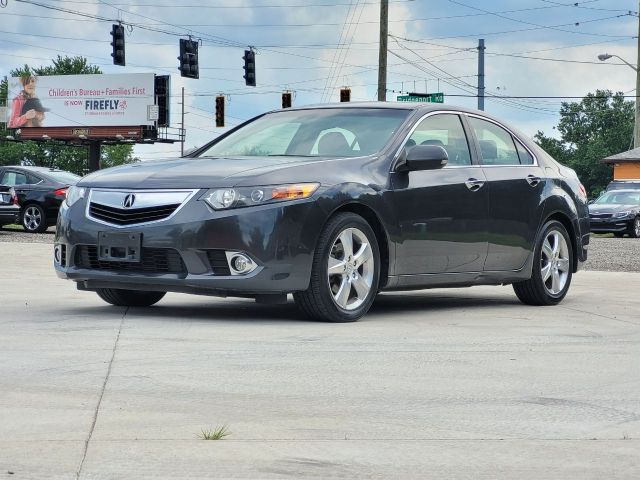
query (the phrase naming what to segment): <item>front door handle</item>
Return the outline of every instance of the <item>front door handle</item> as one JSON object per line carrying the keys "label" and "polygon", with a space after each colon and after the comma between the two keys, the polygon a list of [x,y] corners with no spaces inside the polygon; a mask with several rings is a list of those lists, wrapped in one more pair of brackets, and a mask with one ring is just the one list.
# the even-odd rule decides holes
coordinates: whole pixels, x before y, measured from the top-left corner
{"label": "front door handle", "polygon": [[528,175],[526,178],[526,180],[529,184],[530,186],[535,187],[541,183],[541,178],[533,175]]}
{"label": "front door handle", "polygon": [[477,180],[477,179],[472,177],[468,179],[465,183],[465,184],[470,191],[475,192],[479,190],[484,186],[485,182],[485,181],[481,180]]}

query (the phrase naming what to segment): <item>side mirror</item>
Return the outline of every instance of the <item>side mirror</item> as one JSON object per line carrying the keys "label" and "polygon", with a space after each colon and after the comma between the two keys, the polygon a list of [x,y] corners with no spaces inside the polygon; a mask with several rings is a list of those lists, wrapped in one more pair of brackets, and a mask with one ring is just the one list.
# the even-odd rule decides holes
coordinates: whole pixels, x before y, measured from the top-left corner
{"label": "side mirror", "polygon": [[448,161],[448,155],[446,151],[442,146],[434,145],[417,145],[410,148],[406,155],[405,165],[408,171],[415,171],[439,169],[447,165]]}

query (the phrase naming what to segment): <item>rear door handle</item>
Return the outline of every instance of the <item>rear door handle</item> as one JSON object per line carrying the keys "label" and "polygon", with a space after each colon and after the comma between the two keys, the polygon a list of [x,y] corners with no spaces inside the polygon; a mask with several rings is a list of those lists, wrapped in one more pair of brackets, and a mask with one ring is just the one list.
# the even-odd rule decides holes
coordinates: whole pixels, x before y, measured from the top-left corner
{"label": "rear door handle", "polygon": [[477,179],[472,177],[468,179],[465,183],[465,184],[470,191],[475,192],[479,190],[484,186],[485,182],[485,181],[481,180],[477,180]]}
{"label": "rear door handle", "polygon": [[526,178],[526,180],[529,184],[530,186],[535,187],[539,184],[541,183],[541,178],[533,175],[528,175]]}

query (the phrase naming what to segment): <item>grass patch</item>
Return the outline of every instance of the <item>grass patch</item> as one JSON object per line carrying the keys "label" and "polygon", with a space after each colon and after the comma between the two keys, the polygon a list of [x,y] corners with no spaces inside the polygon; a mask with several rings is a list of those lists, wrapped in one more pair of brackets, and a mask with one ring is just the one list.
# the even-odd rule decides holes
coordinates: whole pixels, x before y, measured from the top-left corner
{"label": "grass patch", "polygon": [[226,437],[231,433],[226,425],[221,426],[217,426],[214,428],[206,429],[202,429],[200,433],[196,436],[203,440],[220,440]]}

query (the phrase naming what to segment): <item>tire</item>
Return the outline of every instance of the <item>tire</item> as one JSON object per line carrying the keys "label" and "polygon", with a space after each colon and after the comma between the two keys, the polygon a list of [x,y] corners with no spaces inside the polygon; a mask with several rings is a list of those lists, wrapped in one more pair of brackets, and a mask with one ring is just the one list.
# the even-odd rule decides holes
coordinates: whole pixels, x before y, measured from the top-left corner
{"label": "tire", "polygon": [[615,238],[622,238],[624,237],[624,233],[622,232],[614,232],[613,234]]}
{"label": "tire", "polygon": [[[368,312],[378,291],[380,272],[380,257],[379,248],[375,234],[365,219],[355,213],[345,212],[336,215],[330,219],[322,231],[314,255],[309,286],[307,290],[294,293],[294,299],[298,307],[310,317],[317,320],[340,323],[357,321]],[[329,261],[333,264],[333,273],[329,274]],[[351,240],[351,248],[347,245]]]}
{"label": "tire", "polygon": [[566,229],[560,222],[552,220],[545,224],[535,246],[532,275],[529,280],[518,282],[513,284],[514,291],[522,303],[529,305],[555,305],[561,302],[566,295],[570,286],[572,278],[572,267],[574,263],[574,254],[569,236]]}
{"label": "tire", "polygon": [[633,223],[629,231],[629,234],[631,238],[640,238],[640,216],[639,216],[635,218]]}
{"label": "tire", "polygon": [[21,216],[21,221],[24,231],[31,233],[41,233],[47,230],[48,226],[45,210],[40,205],[33,203],[24,206]]}
{"label": "tire", "polygon": [[166,292],[146,291],[125,290],[119,289],[101,288],[96,290],[97,295],[106,302],[115,306],[138,307],[148,307],[160,301],[166,294]]}

